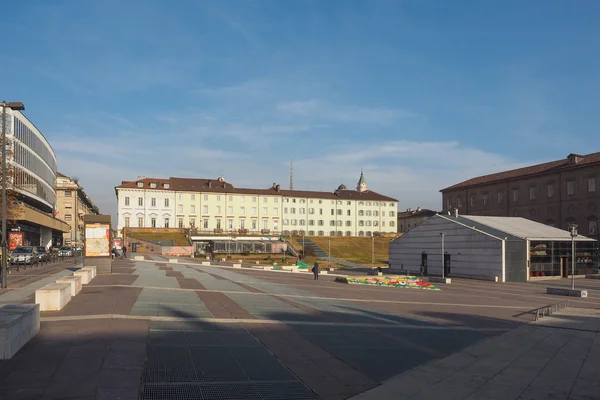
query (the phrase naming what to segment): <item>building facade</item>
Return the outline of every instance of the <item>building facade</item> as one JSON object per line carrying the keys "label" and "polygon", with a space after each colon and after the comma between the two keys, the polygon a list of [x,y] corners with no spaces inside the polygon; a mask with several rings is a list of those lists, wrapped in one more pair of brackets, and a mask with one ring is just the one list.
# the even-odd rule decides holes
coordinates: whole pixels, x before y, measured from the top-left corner
{"label": "building facade", "polygon": [[310,236],[368,236],[380,232],[391,233],[396,232],[398,200],[369,190],[365,179],[362,173],[355,191],[342,185],[332,192],[285,190],[275,183],[268,189],[236,188],[222,178],[214,179],[171,178],[167,179],[141,178],[134,182],[124,182],[115,188],[118,206],[118,229],[125,227],[169,227],[194,229],[198,232],[215,233],[282,234],[304,234]]}
{"label": "building facade", "polygon": [[444,214],[458,208],[459,213],[465,215],[522,217],[561,229],[567,229],[571,224],[576,224],[580,233],[597,239],[600,210],[600,193],[597,189],[597,181],[600,177],[600,152],[586,155],[571,154],[565,159],[504,172],[474,178],[441,190]]}
{"label": "building facade", "polygon": [[15,221],[9,221],[9,234],[20,235],[23,245],[44,246],[48,247],[61,245],[63,233],[69,231],[68,225],[53,215],[56,201],[56,192],[55,187],[57,162],[55,154],[49,142],[33,123],[21,112],[7,108],[7,144],[9,151],[7,158],[7,188],[17,193],[18,201]]}
{"label": "building facade", "polygon": [[397,225],[398,229],[398,233],[403,233],[407,232],[431,217],[437,214],[437,212],[432,210],[417,208],[416,210],[408,209],[404,212],[398,212],[398,221]]}
{"label": "building facade", "polygon": [[56,186],[56,202],[55,213],[56,217],[65,221],[70,226],[70,232],[63,233],[63,243],[67,245],[82,246],[84,238],[84,226],[83,219],[85,215],[99,215],[99,209],[93,202],[76,180],[60,173],[57,173]]}

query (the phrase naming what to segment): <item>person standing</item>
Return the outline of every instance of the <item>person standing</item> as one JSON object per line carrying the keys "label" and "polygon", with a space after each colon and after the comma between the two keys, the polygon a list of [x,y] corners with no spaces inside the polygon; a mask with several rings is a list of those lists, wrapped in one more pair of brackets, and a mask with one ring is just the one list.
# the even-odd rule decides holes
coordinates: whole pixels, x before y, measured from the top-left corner
{"label": "person standing", "polygon": [[319,270],[319,265],[318,261],[315,261],[315,262],[312,269],[314,276],[314,280],[318,280]]}
{"label": "person standing", "polygon": [[122,258],[126,258],[127,248],[127,246],[125,245],[123,245],[122,250]]}

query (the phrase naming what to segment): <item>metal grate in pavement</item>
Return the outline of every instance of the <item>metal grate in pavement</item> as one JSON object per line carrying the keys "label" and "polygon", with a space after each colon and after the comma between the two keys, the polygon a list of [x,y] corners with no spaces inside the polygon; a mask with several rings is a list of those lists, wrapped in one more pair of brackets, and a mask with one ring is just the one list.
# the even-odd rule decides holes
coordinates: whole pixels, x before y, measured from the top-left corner
{"label": "metal grate in pavement", "polygon": [[171,385],[167,384],[151,385],[144,385],[139,400],[162,400],[166,399],[173,400],[316,400],[317,398],[305,385],[298,381],[288,381],[284,382],[235,382],[213,383],[191,384]]}

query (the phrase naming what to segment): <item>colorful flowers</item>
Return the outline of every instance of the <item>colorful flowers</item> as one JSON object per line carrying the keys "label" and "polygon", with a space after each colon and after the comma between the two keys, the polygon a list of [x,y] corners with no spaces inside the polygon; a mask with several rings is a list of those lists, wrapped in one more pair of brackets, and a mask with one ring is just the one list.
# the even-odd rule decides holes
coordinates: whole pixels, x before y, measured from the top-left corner
{"label": "colorful flowers", "polygon": [[440,290],[428,282],[423,282],[421,278],[410,276],[397,276],[389,277],[350,277],[346,278],[347,284],[361,284],[381,286],[409,288],[433,290]]}

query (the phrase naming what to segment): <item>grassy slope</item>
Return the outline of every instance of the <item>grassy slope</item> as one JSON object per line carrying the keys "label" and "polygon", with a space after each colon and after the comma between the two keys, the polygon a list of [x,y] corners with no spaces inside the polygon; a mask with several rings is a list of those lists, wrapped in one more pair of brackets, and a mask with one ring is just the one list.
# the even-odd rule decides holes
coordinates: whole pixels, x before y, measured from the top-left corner
{"label": "grassy slope", "polygon": [[190,246],[189,242],[186,237],[184,233],[149,233],[151,232],[143,233],[136,232],[129,235],[132,238],[136,238],[140,240],[150,241],[163,240],[173,240],[176,246]]}
{"label": "grassy slope", "polygon": [[[310,237],[311,240],[327,253],[328,249],[328,240],[331,239],[331,256],[358,263],[365,265],[372,265],[372,241],[371,237]],[[391,238],[375,237],[375,265],[387,265],[389,258],[388,248]]]}

